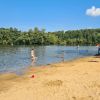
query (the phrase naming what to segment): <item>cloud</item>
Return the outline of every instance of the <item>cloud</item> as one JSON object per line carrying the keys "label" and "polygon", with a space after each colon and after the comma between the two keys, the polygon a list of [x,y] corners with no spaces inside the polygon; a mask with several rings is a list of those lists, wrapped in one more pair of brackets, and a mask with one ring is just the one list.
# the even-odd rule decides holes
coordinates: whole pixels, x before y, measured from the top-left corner
{"label": "cloud", "polygon": [[93,6],[92,7],[86,10],[86,15],[91,16],[100,16],[100,8],[95,8],[97,7]]}

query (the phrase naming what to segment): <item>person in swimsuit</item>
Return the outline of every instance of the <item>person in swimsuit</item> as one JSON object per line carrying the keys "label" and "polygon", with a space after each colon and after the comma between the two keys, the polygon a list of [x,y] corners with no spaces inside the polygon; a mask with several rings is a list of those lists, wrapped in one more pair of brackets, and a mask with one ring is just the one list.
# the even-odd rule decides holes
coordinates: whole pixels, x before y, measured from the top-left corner
{"label": "person in swimsuit", "polygon": [[32,48],[31,53],[32,65],[35,63],[36,59],[34,49],[33,50]]}

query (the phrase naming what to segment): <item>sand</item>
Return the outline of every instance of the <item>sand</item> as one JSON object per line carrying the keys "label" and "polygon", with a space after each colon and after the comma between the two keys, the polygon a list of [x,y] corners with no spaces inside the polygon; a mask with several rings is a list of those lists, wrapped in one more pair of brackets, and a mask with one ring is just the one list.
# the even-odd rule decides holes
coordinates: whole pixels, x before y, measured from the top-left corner
{"label": "sand", "polygon": [[49,65],[36,68],[36,67],[32,68],[28,68],[30,69],[24,74],[26,75],[18,76],[16,75],[12,73],[13,74],[5,74],[0,76],[0,100],[100,100],[100,58],[98,57],[86,57],[88,58],[83,58],[67,62],[63,62]]}

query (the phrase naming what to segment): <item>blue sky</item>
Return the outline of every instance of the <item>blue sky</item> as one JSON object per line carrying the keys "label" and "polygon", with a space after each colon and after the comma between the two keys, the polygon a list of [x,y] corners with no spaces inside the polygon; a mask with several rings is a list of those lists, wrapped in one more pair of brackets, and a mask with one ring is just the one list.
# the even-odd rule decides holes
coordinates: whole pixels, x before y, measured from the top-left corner
{"label": "blue sky", "polygon": [[100,16],[92,16],[86,15],[86,10],[92,7],[93,6],[97,7],[95,8],[100,8],[100,1],[98,0],[0,0],[0,27],[14,27],[18,28],[22,30],[27,30],[31,28],[33,29],[35,27],[44,28],[48,31],[66,30],[80,29],[83,28],[100,28]]}

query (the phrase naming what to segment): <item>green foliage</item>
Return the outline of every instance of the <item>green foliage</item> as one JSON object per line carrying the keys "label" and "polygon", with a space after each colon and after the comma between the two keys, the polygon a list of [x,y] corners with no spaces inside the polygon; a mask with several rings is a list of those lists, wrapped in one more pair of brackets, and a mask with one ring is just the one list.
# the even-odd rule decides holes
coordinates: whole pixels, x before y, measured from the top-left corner
{"label": "green foliage", "polygon": [[0,28],[0,45],[96,45],[94,44],[100,43],[100,29],[88,29],[80,30],[66,31],[64,32],[65,31],[50,32],[46,32],[45,29],[40,30],[36,27],[33,29],[29,29],[29,31],[27,32],[22,32],[15,28],[11,28],[13,27],[9,28]]}

